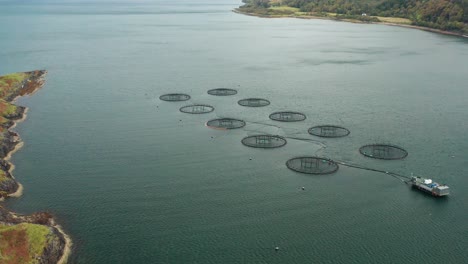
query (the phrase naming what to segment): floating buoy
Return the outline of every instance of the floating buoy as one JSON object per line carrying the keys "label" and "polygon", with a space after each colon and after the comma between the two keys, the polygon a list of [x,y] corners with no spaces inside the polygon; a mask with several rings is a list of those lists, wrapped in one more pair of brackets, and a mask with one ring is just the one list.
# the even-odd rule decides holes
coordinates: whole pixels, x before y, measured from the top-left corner
{"label": "floating buoy", "polygon": [[303,190],[305,190],[305,187],[300,188]]}
{"label": "floating buoy", "polygon": [[277,245],[275,248],[275,251],[278,251],[279,249],[279,247]]}

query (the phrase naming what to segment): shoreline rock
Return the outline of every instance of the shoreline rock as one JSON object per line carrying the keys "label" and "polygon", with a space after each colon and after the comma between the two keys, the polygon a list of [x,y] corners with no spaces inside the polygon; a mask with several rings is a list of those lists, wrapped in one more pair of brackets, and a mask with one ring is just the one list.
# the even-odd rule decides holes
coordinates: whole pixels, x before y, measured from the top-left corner
{"label": "shoreline rock", "polygon": [[9,161],[10,157],[22,144],[19,134],[10,130],[15,127],[17,122],[23,121],[26,116],[27,108],[22,106],[17,106],[12,103],[20,96],[29,95],[41,88],[44,84],[47,71],[43,70],[21,73],[17,73],[0,77],[0,116],[3,122],[0,125],[0,197],[5,197],[18,191],[19,186],[11,172],[13,166]]}
{"label": "shoreline rock", "polygon": [[[51,214],[46,212],[41,212],[26,216],[11,212],[0,205],[0,238],[4,241],[0,247],[0,260],[7,259],[20,260],[24,262],[45,264],[54,263],[66,263],[71,249],[72,241],[56,222]],[[11,129],[26,118],[27,108],[12,104],[18,97],[32,94],[43,86],[45,81],[44,77],[48,72],[44,70],[33,71],[0,76],[0,202],[9,197],[19,197],[23,189],[22,185],[16,181],[12,173],[14,166],[9,160],[12,154],[22,147],[23,143],[19,135]],[[35,239],[28,239],[31,235]]]}

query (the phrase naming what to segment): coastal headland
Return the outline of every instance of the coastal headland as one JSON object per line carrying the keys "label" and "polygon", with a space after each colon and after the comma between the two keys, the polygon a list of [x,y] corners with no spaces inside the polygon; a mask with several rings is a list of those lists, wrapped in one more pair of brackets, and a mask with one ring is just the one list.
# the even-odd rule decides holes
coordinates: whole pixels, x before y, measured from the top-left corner
{"label": "coastal headland", "polygon": [[[50,213],[44,212],[35,213],[29,216],[22,215],[11,212],[0,204],[0,263],[10,264],[31,263],[66,263],[71,247],[71,240],[63,231]],[[19,135],[10,129],[15,127],[16,123],[22,121],[26,118],[27,108],[13,104],[16,98],[34,93],[44,85],[47,71],[43,70],[16,73],[0,76],[0,201],[12,197],[19,197],[23,191],[22,185],[16,181],[12,173],[14,166],[10,161],[11,155],[23,145]]]}

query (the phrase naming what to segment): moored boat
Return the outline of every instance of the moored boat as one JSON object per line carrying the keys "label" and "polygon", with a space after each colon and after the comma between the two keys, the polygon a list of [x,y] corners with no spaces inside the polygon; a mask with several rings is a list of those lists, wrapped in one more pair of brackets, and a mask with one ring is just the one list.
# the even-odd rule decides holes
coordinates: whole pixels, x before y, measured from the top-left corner
{"label": "moored boat", "polygon": [[429,193],[434,196],[440,197],[449,195],[449,188],[448,186],[444,184],[440,184],[429,179],[424,178],[420,177],[412,176],[410,182],[412,185],[414,187],[425,192]]}

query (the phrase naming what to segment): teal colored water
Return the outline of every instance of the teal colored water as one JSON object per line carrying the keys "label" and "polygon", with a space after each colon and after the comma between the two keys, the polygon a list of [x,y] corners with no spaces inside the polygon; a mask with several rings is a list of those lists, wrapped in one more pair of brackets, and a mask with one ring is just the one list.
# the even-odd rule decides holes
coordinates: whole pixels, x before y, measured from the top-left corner
{"label": "teal colored water", "polygon": [[[16,127],[26,145],[13,156],[16,177],[25,187],[23,197],[5,202],[10,209],[25,214],[43,210],[52,211],[74,241],[72,263],[465,263],[468,258],[468,88],[468,43],[466,39],[389,26],[354,24],[320,20],[264,19],[231,13],[241,2],[232,0],[176,1],[93,3],[0,2],[0,74],[37,69],[49,70],[46,85],[32,97],[20,99],[18,103],[29,107],[28,119]],[[436,199],[412,189],[396,179],[383,174],[344,167],[333,175],[313,176],[295,173],[285,168],[286,159],[301,155],[317,155],[408,175],[414,173],[449,184],[452,195],[446,199]],[[403,147],[410,153],[406,159],[397,161],[372,160],[359,154],[358,147],[375,142],[393,143]],[[316,141],[288,140],[286,147],[269,150],[247,148],[240,143],[242,138],[260,132],[308,138]],[[169,103],[158,100],[159,95],[170,92],[184,92],[193,96],[189,103],[210,103],[216,110],[208,115],[181,114],[178,109],[187,103]],[[307,134],[308,127],[334,123],[352,131],[348,137],[333,139],[318,138]],[[247,123],[244,129],[228,131],[213,130],[204,126],[205,121],[217,117],[243,118]],[[304,122],[285,124],[268,120],[268,114],[281,110],[301,111],[308,116]],[[272,101],[268,107],[248,108],[237,105],[237,100],[249,97],[261,97]],[[238,88],[238,94],[231,97],[211,97],[205,91],[218,87]],[[279,125],[274,128],[254,122]]]}

